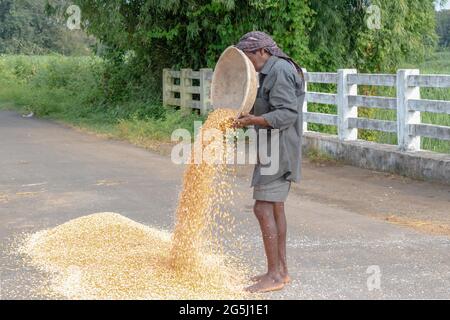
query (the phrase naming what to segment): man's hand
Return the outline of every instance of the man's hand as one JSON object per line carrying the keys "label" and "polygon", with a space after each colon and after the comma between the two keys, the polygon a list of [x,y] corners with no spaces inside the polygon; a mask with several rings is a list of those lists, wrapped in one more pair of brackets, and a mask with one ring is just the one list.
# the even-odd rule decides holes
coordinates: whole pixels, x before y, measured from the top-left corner
{"label": "man's hand", "polygon": [[248,114],[242,114],[239,118],[234,121],[234,128],[242,128],[247,127],[253,125],[257,125],[263,127],[270,127],[270,126],[264,118]]}
{"label": "man's hand", "polygon": [[253,118],[257,118],[255,116],[248,114],[244,114],[239,117],[240,118],[235,119],[235,120],[234,124],[235,128],[242,128],[254,125],[255,119]]}

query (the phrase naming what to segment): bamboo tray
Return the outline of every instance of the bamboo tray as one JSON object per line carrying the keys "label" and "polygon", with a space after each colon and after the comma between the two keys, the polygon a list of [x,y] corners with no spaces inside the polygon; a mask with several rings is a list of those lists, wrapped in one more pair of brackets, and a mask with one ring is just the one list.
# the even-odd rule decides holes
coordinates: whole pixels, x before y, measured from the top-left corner
{"label": "bamboo tray", "polygon": [[211,95],[212,105],[213,109],[224,108],[236,109],[238,116],[243,113],[249,113],[252,109],[255,102],[258,88],[258,78],[254,66],[247,56],[240,50],[235,47],[231,46],[224,51],[217,63],[213,76],[211,87]]}

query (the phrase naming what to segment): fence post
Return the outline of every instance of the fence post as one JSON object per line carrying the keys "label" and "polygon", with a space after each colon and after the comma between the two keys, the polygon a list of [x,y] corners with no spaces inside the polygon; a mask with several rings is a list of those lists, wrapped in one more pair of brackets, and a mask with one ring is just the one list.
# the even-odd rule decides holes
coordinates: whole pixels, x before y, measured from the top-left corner
{"label": "fence post", "polygon": [[211,77],[212,69],[205,68],[201,68],[203,69],[200,69],[200,103],[201,107],[200,111],[202,115],[205,115],[211,107]]}
{"label": "fence post", "polygon": [[398,134],[398,146],[401,151],[418,151],[421,147],[421,138],[418,136],[414,136],[410,130],[410,125],[415,124],[421,124],[421,113],[417,111],[413,111],[409,110],[408,103],[408,99],[420,99],[420,87],[409,87],[408,82],[409,75],[419,75],[421,70],[415,69],[403,69],[397,71],[397,120],[398,126],[397,130]]}
{"label": "fence post", "polygon": [[180,74],[180,107],[183,108],[190,107],[189,104],[190,99],[189,96],[190,95],[187,91],[187,87],[192,86],[192,81],[189,77],[188,79],[188,75],[192,70],[190,69],[181,69]]}
{"label": "fence post", "polygon": [[170,98],[170,93],[169,86],[171,85],[170,80],[171,80],[169,71],[171,70],[167,68],[166,68],[164,69],[163,70],[163,105],[166,106],[168,105],[168,102]]}
{"label": "fence post", "polygon": [[303,132],[308,132],[308,122],[305,121],[305,115],[308,111],[308,103],[307,99],[308,87],[308,83],[306,80],[307,70],[306,68],[302,68],[303,74],[305,77],[304,82],[305,95],[302,107],[302,112],[303,128]]}
{"label": "fence post", "polygon": [[341,141],[348,140],[357,140],[358,136],[358,128],[349,128],[348,121],[349,118],[358,118],[358,107],[349,105],[348,95],[358,95],[358,89],[357,85],[348,85],[348,74],[357,74],[357,69],[339,69],[338,72],[337,95],[338,126],[338,136]]}

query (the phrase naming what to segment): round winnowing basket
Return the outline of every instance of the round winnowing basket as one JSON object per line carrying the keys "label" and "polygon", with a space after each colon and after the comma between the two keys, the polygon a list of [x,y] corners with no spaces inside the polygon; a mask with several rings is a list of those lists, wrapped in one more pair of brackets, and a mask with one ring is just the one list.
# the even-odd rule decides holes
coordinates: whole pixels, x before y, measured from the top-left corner
{"label": "round winnowing basket", "polygon": [[214,109],[223,108],[227,108],[236,109],[238,115],[250,112],[256,99],[258,83],[257,74],[253,65],[247,56],[240,50],[235,47],[228,47],[222,54],[216,65],[213,76],[211,87],[211,95],[212,105]]}

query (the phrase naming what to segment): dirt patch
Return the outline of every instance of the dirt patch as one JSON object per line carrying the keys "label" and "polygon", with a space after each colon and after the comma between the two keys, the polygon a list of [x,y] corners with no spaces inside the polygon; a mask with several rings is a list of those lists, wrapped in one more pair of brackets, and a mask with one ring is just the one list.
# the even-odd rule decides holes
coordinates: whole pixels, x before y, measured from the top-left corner
{"label": "dirt patch", "polygon": [[450,223],[449,207],[450,201],[450,186],[441,184],[415,180],[390,173],[373,171],[345,165],[328,165],[319,166],[305,157],[303,164],[303,179],[301,183],[294,186],[293,191],[300,196],[305,198],[341,208],[363,215],[391,222],[402,222],[405,226],[431,234],[449,235]]}
{"label": "dirt patch", "polygon": [[97,180],[95,184],[97,186],[115,186],[123,184],[123,182],[121,181],[115,180],[111,180],[105,179],[107,180]]}
{"label": "dirt patch", "polygon": [[15,193],[16,196],[21,197],[34,197],[41,194],[45,192],[46,191],[34,191],[32,192],[19,192]]}
{"label": "dirt patch", "polygon": [[3,193],[0,193],[0,203],[1,203],[5,204],[9,202],[9,196],[8,198],[7,194]]}
{"label": "dirt patch", "polygon": [[450,236],[450,225],[444,223],[440,223],[436,221],[426,221],[413,219],[405,217],[390,216],[383,219],[390,223],[412,228],[420,232],[436,235]]}

